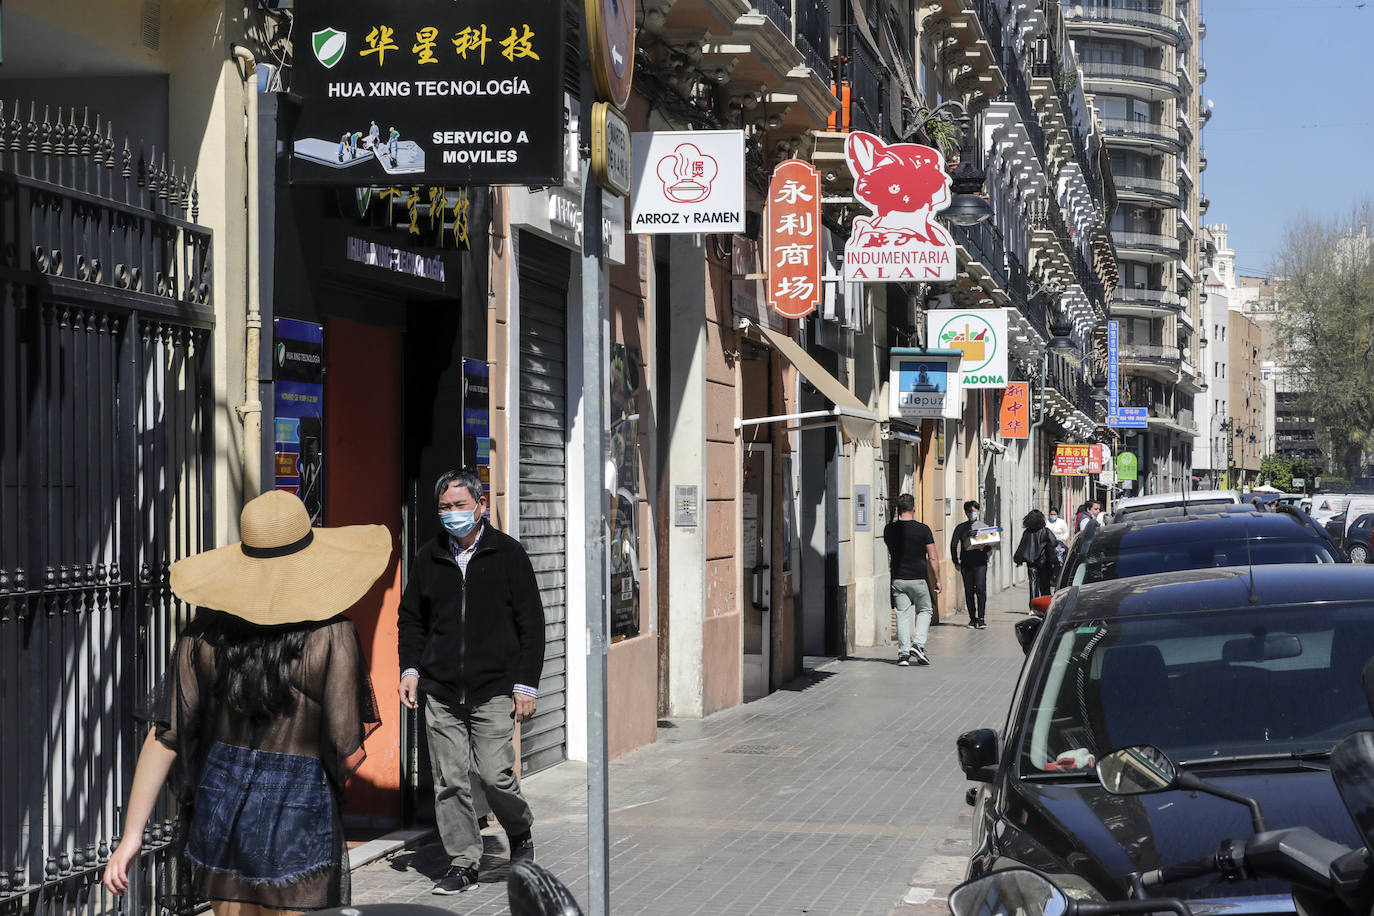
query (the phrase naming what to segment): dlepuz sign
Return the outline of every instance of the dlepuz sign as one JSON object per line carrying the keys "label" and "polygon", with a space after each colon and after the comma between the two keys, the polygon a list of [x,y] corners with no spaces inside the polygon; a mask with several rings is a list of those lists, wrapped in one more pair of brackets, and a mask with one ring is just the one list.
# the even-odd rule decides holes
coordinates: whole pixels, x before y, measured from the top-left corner
{"label": "dlepuz sign", "polygon": [[291,182],[356,186],[434,184],[503,185],[557,185],[563,183],[563,7],[557,3],[510,3],[505,0],[410,0],[402,5],[385,0],[296,0],[294,29],[296,52],[293,92],[301,97],[301,109],[292,141]]}

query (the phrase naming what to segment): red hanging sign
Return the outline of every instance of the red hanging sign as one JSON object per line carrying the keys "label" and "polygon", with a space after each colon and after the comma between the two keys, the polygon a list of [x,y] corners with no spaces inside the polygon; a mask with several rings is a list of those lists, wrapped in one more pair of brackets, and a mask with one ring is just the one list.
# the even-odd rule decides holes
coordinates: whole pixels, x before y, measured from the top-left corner
{"label": "red hanging sign", "polygon": [[792,159],[780,163],[775,169],[770,183],[766,217],[767,223],[766,268],[768,276],[767,299],[770,307],[784,317],[795,319],[804,317],[816,309],[821,299],[821,201],[819,172],[804,161]]}
{"label": "red hanging sign", "polygon": [[1002,396],[1000,418],[1000,436],[1005,439],[1025,439],[1029,437],[1029,382],[1008,382]]}

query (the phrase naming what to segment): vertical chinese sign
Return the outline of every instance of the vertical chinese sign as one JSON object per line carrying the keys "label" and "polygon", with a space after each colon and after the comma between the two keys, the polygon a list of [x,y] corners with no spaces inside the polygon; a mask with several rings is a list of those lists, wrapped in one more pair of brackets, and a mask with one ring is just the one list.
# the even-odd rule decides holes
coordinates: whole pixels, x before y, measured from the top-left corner
{"label": "vertical chinese sign", "polygon": [[1000,419],[1000,436],[1005,439],[1029,439],[1029,382],[1009,382],[1002,396]]}
{"label": "vertical chinese sign", "polygon": [[814,311],[821,300],[821,250],[820,173],[804,161],[792,159],[782,162],[775,169],[770,183],[767,211],[767,229],[766,269],[768,276],[767,300],[770,307],[785,318],[799,319]]}
{"label": "vertical chinese sign", "polygon": [[320,324],[287,319],[275,319],[274,324],[273,366],[274,408],[274,488],[296,494],[305,504],[315,525],[323,524],[322,486],[323,436],[323,330]]}

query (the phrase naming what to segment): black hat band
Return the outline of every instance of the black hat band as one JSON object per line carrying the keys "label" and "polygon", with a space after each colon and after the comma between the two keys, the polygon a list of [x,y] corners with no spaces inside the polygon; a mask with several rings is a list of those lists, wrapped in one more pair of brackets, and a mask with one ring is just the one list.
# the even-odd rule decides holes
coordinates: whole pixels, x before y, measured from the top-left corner
{"label": "black hat band", "polygon": [[300,552],[310,545],[313,540],[314,534],[312,529],[302,538],[292,543],[276,547],[253,547],[245,543],[241,544],[242,553],[248,557],[258,559],[280,558]]}

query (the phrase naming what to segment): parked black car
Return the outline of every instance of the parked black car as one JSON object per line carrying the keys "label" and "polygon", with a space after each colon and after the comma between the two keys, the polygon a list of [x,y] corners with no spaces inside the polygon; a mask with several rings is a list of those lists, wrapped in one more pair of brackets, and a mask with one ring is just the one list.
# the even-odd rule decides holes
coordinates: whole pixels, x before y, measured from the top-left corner
{"label": "parked black car", "polygon": [[1356,563],[1368,563],[1372,552],[1374,552],[1374,513],[1366,513],[1356,518],[1355,522],[1345,532],[1342,542],[1342,546],[1351,562]]}
{"label": "parked black car", "polygon": [[[1304,825],[1333,841],[1356,847],[1363,843],[1329,775],[1329,750],[1344,734],[1373,725],[1360,674],[1374,652],[1374,571],[1361,566],[1260,566],[1172,572],[1068,588],[1056,595],[1025,662],[1004,729],[970,731],[958,739],[959,760],[967,777],[981,785],[968,796],[976,811],[969,877],[1020,864],[1042,870],[1074,896],[1113,900],[1129,897],[1128,874],[1197,858],[1215,850],[1221,839],[1249,837],[1253,827],[1244,805],[1179,791],[1129,798],[1106,794],[1093,775],[1094,760],[1114,749],[1143,743],[1160,747],[1181,767],[1219,785],[1259,799],[1271,828]],[[1241,904],[1236,913],[1292,913],[1288,886],[1268,880],[1224,882],[1214,876],[1162,885],[1152,894]]]}
{"label": "parked black car", "polygon": [[1091,538],[1078,537],[1070,544],[1058,582],[1059,587],[1189,569],[1285,563],[1330,564],[1348,561],[1336,541],[1299,509],[1283,505],[1272,513],[1238,505],[1229,511],[1144,518],[1101,527]]}

